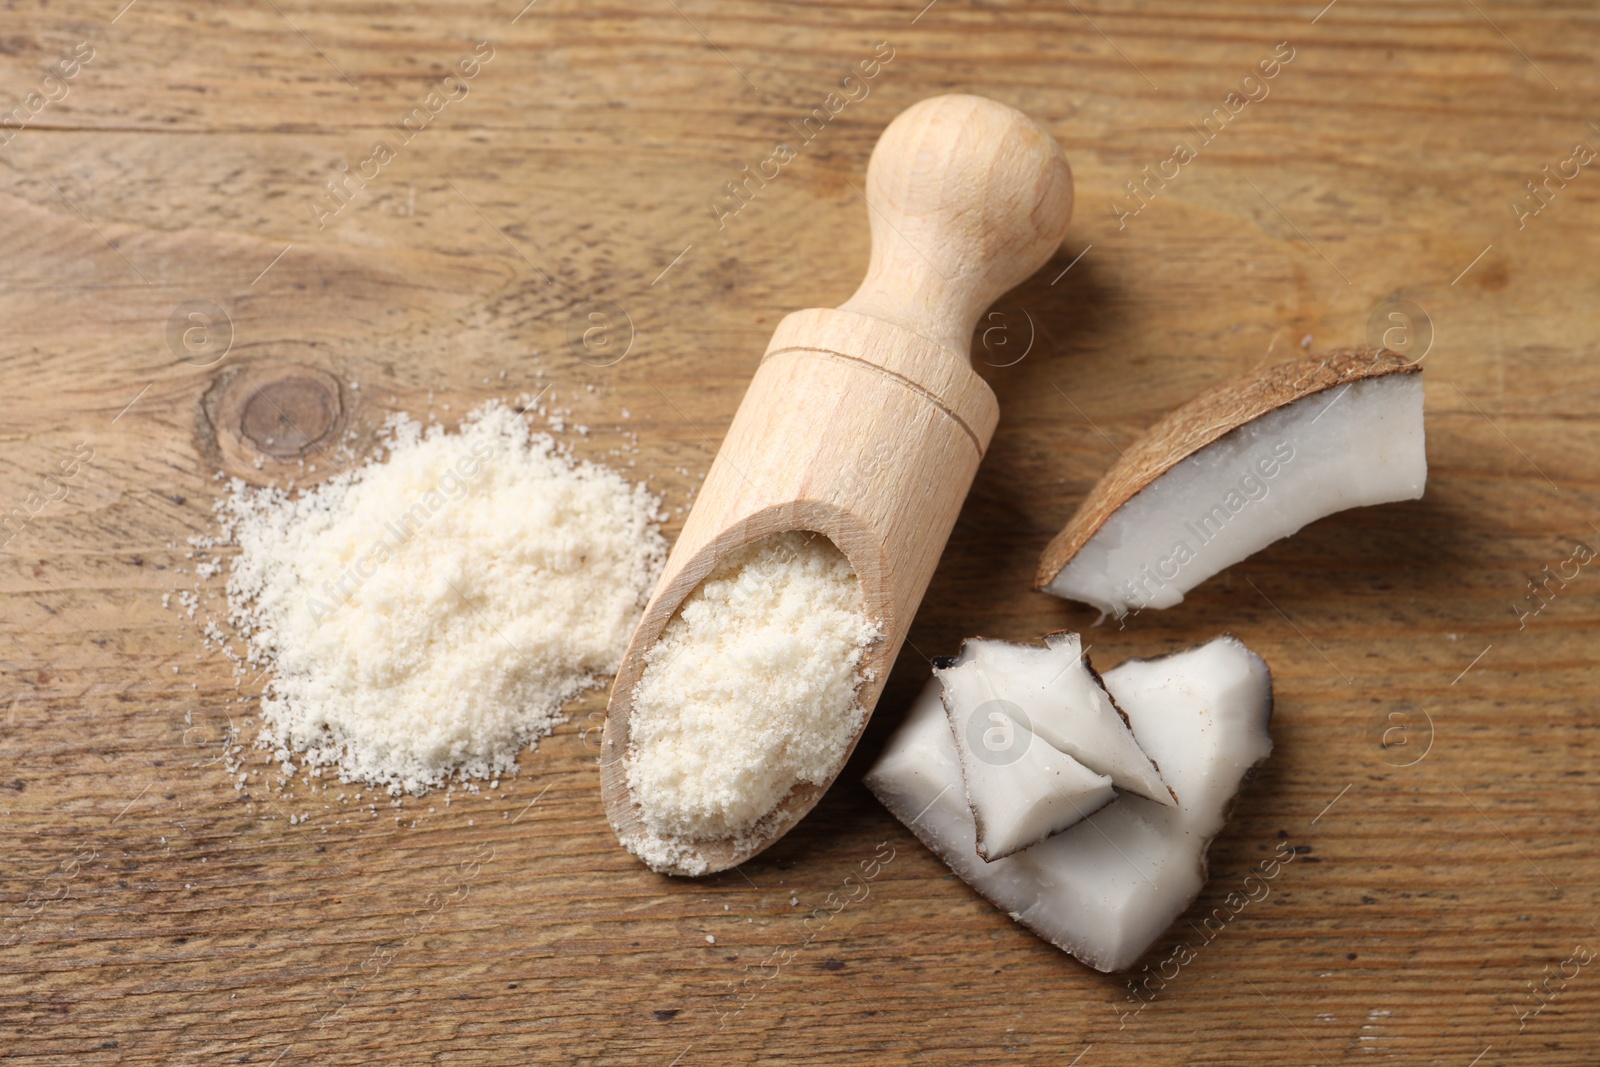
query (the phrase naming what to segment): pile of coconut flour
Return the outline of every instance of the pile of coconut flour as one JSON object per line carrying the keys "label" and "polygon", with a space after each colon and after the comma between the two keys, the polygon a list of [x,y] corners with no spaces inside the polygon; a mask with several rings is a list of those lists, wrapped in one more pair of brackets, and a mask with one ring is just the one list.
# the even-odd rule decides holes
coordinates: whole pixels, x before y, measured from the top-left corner
{"label": "pile of coconut flour", "polygon": [[617,668],[638,614],[666,556],[657,497],[605,467],[572,459],[502,403],[469,414],[456,434],[400,417],[386,427],[387,456],[295,496],[278,489],[253,489],[237,479],[219,509],[225,533],[238,548],[228,583],[230,614],[249,642],[248,660],[273,672],[261,700],[262,742],[282,760],[340,767],[340,778],[416,793],[454,778],[491,778],[513,770],[517,752],[554,728],[565,702]]}

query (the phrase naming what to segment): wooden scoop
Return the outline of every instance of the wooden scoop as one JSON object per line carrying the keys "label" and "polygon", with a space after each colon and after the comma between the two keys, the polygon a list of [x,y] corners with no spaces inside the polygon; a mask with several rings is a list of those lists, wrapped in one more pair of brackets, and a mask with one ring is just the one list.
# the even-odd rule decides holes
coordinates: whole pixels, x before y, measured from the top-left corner
{"label": "wooden scoop", "polygon": [[[997,399],[970,367],[969,343],[981,312],[1050,259],[1064,237],[1073,197],[1069,164],[1051,136],[1021,112],[979,96],[948,95],[920,101],[890,123],[871,154],[866,181],[872,240],[871,266],[855,295],[838,309],[807,309],[782,319],[720,448],[628,649],[612,688],[602,747],[602,795],[609,819],[623,843],[648,835],[626,781],[630,710],[648,653],[680,606],[728,553],[767,535],[797,530],[824,534],[847,556],[862,586],[865,609],[884,634],[865,654],[858,700],[871,715],[998,421]],[[832,780],[795,786],[763,824],[759,842],[671,839],[692,861],[659,869],[676,874],[711,873],[739,864],[777,840],[813,807]]]}

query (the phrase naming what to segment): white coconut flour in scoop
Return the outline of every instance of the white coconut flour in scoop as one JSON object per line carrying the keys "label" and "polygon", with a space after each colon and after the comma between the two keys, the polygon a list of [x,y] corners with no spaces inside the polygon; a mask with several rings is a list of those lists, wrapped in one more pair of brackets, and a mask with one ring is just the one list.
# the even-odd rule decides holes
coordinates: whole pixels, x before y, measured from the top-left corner
{"label": "white coconut flour in scoop", "polygon": [[674,840],[760,839],[760,825],[796,784],[829,782],[843,762],[866,714],[857,697],[865,651],[882,632],[865,614],[861,586],[847,558],[825,537],[800,531],[768,536],[728,555],[685,601],[646,656],[647,665],[635,689],[629,723],[630,746],[625,765],[628,786],[647,833],[628,835],[623,844],[652,867],[695,866],[695,860]]}

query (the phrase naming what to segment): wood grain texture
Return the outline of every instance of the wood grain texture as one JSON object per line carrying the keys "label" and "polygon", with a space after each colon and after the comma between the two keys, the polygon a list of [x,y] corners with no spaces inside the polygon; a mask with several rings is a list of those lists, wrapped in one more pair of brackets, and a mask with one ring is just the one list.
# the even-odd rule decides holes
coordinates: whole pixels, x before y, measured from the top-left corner
{"label": "wood grain texture", "polygon": [[[1590,5],[1478,2],[967,4],[538,4],[232,5],[100,3],[8,9],[0,42],[0,105],[15,106],[83,39],[96,55],[1,151],[0,513],[27,512],[0,554],[0,1045],[26,1064],[879,1064],[1229,1065],[1258,1062],[1587,1067],[1600,1058],[1600,974],[1590,965],[1537,1000],[1529,990],[1597,940],[1600,575],[1543,578],[1600,535],[1600,371],[1592,347],[1600,295],[1600,180],[1587,165],[1521,221],[1508,205],[1595,134],[1597,15]],[[208,532],[220,463],[204,400],[226,374],[311,367],[341,383],[339,437],[358,456],[392,410],[450,422],[481,400],[549,388],[577,452],[651,479],[673,515],[691,499],[782,316],[846,300],[868,263],[867,211],[854,188],[883,125],[919,98],[953,91],[985,94],[1033,115],[1067,149],[1079,200],[1064,250],[978,324],[974,360],[1003,416],[866,736],[837,784],[791,835],[741,869],[689,884],[648,873],[614,843],[598,793],[599,690],[498,789],[389,807],[325,779],[278,791],[268,753],[245,752],[252,778],[237,792],[222,751],[231,723],[248,742],[258,686],[200,642],[196,626],[221,617],[221,575],[199,579],[185,539]],[[1154,974],[1185,939],[1197,956],[1151,998],[1069,961],[967,891],[858,785],[935,656],[974,634],[1029,642],[1056,628],[1082,629],[1100,666],[1234,632],[1269,661],[1276,681],[1275,745],[1211,853],[1211,883],[1146,961]],[[1090,630],[1095,613],[1029,590],[1040,551],[1119,453],[1164,414],[1214,384],[1297,351],[1356,347],[1404,300],[1427,316],[1428,493],[1423,500],[1330,516],[1197,588],[1177,608]],[[320,230],[311,204],[486,39],[496,56]],[[767,187],[719,226],[711,199],[770,153],[882,41],[894,56]],[[191,299],[221,306],[233,324],[227,356],[201,367],[168,347],[168,319]],[[1209,944],[1192,932],[1283,839],[1299,856]],[[634,337],[622,361],[571,344],[569,328],[604,303],[623,309]],[[1251,72],[1266,89],[1202,144],[1195,130]],[[1172,157],[1177,138],[1199,152],[1140,205],[1125,187]],[[348,461],[326,442],[292,470],[313,479]],[[1287,40],[1295,57],[1266,81],[1257,64]],[[1380,748],[1393,711],[1417,748]],[[161,597],[199,587],[196,616]]]}
{"label": "wood grain texture", "polygon": [[1132,443],[1090,491],[1062,529],[1043,549],[1033,587],[1043,590],[1119,508],[1184,459],[1252,421],[1286,405],[1333,387],[1386,375],[1422,372],[1422,365],[1385,350],[1364,348],[1301,358],[1255,370],[1207,390],[1163,417]]}

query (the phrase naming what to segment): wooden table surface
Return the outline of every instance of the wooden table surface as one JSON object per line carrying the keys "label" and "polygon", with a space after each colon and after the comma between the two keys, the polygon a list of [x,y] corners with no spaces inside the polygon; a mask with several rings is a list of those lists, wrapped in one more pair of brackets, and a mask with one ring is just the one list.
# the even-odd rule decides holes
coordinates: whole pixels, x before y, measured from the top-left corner
{"label": "wooden table surface", "polygon": [[[0,498],[0,1051],[26,1064],[1129,1064],[1345,1063],[1593,1065],[1600,1057],[1596,636],[1600,636],[1597,481],[1600,173],[1595,55],[1600,14],[1582,2],[968,3],[761,4],[704,0],[423,4],[94,0],[79,5],[7,4],[1,24],[0,225],[4,243]],[[602,814],[595,765],[599,689],[496,790],[356,809],[330,779],[276,791],[250,719],[260,678],[241,681],[200,631],[224,620],[223,575],[201,576],[187,540],[211,532],[218,473],[313,480],[339,468],[338,435],[361,454],[389,412],[452,420],[481,401],[551,386],[575,450],[648,478],[679,522],[779,317],[847,298],[867,261],[863,167],[879,130],[910,102],[948,90],[983,93],[1027,111],[1055,133],[1073,162],[1079,201],[1067,243],[1043,272],[1002,301],[978,354],[1001,402],[1001,425],[865,741],[835,788],[794,834],[742,869],[695,882],[653,876],[615,845]],[[1199,902],[1146,956],[1142,996],[1048,947],[952,878],[858,783],[937,655],[972,633],[1022,640],[1062,627],[1084,630],[1100,667],[1234,631],[1267,658],[1276,676],[1275,752],[1246,787]],[[1029,591],[1038,552],[1110,462],[1144,427],[1203,387],[1270,359],[1359,343],[1394,325],[1426,353],[1429,483],[1424,500],[1330,517],[1203,585],[1180,607],[1094,628],[1094,612]],[[1298,857],[1208,943],[1198,924],[1285,840]],[[288,458],[263,454],[262,389],[329,435]],[[876,856],[870,894],[819,923],[802,921]],[[782,144],[796,157],[745,202],[724,191]],[[1410,747],[1379,746],[1387,721],[1407,723]],[[611,332],[571,342],[597,312]],[[256,776],[236,792],[233,758]]]}

